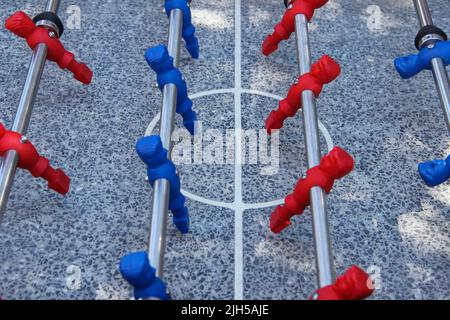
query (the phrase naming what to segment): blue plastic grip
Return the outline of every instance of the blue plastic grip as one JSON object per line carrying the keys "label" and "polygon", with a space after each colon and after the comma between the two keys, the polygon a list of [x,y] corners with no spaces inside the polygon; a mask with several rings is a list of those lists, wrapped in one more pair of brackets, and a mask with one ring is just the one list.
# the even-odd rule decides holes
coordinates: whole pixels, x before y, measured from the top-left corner
{"label": "blue plastic grip", "polygon": [[412,77],[424,70],[432,70],[431,61],[435,58],[440,58],[443,62],[445,66],[450,65],[450,41],[437,41],[432,48],[425,47],[420,50],[418,54],[414,54],[399,58],[395,59],[394,64],[396,69],[402,78],[407,79]]}
{"label": "blue plastic grip", "polygon": [[167,150],[163,148],[160,136],[154,135],[139,139],[136,145],[136,150],[142,161],[146,164],[148,169],[147,172],[150,184],[153,186],[155,181],[161,179],[165,179],[169,181],[170,185],[169,208],[173,214],[173,222],[180,232],[185,233],[189,233],[189,213],[187,207],[185,207],[185,198],[181,192],[181,183],[174,164],[167,158]]}
{"label": "blue plastic grip", "polygon": [[192,18],[188,0],[165,0],[165,11],[168,17],[170,17],[170,14],[173,9],[180,9],[183,14],[183,19],[182,36],[186,44],[186,48],[190,54],[192,58],[197,59],[199,58],[199,45],[198,40],[195,35],[196,30],[192,23]]}
{"label": "blue plastic grip", "polygon": [[197,119],[196,113],[192,109],[193,104],[188,96],[187,85],[181,73],[173,64],[173,59],[169,54],[166,46],[162,45],[158,45],[158,46],[150,48],[146,52],[145,57],[150,67],[154,70],[157,75],[157,82],[161,92],[166,84],[174,84],[177,88],[177,105],[176,110],[182,117],[185,128],[193,135],[195,132],[195,123]]}

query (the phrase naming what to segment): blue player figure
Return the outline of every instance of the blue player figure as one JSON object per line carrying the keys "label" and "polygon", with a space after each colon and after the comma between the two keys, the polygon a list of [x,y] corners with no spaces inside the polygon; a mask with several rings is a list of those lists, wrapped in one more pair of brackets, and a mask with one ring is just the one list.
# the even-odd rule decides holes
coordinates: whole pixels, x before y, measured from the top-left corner
{"label": "blue player figure", "polygon": [[187,85],[180,71],[174,66],[172,57],[170,56],[166,46],[162,45],[158,45],[147,50],[145,57],[148,63],[157,75],[158,88],[162,91],[166,84],[174,84],[177,88],[177,101],[176,112],[182,116],[185,128],[193,135],[195,130],[195,123],[197,119],[196,114],[192,109],[193,104],[191,100],[189,99],[187,91]]}
{"label": "blue player figure", "polygon": [[165,11],[168,17],[170,17],[171,11],[174,9],[178,9],[182,11],[183,17],[182,36],[186,44],[186,49],[190,54],[192,58],[197,59],[199,58],[199,45],[198,40],[195,35],[196,30],[192,23],[192,17],[190,8],[190,4],[191,0],[165,0],[165,6],[164,4]]}
{"label": "blue player figure", "polygon": [[173,222],[180,232],[185,233],[189,233],[189,217],[188,210],[185,206],[185,198],[181,192],[180,180],[174,165],[168,158],[168,154],[167,150],[163,148],[160,136],[154,135],[139,139],[136,145],[136,150],[142,161],[146,164],[148,169],[147,172],[150,183],[153,187],[155,181],[159,179],[164,179],[168,180],[170,185],[169,208],[173,214]]}
{"label": "blue player figure", "polygon": [[[173,222],[180,232],[184,233],[188,233],[189,229],[189,217],[188,210],[185,206],[185,198],[181,192],[179,175],[177,175],[175,166],[168,158],[168,152],[163,147],[160,136],[154,135],[139,139],[136,145],[136,149],[138,154],[142,160],[147,166],[147,172],[150,183],[153,186],[156,180],[165,179],[170,183],[169,208],[173,214]],[[135,299],[152,299],[169,300],[170,296],[167,292],[166,286],[163,281],[156,276],[156,270],[151,266],[147,252],[142,251],[129,254],[122,258],[119,265],[119,269],[123,277],[133,286]]]}
{"label": "blue player figure", "polygon": [[167,288],[163,281],[156,276],[156,270],[150,265],[148,256],[146,252],[136,252],[127,255],[122,258],[119,265],[119,269],[125,280],[133,286],[135,299],[147,299],[170,300],[170,296],[167,292]]}
{"label": "blue player figure", "polygon": [[419,164],[419,171],[420,175],[426,184],[431,187],[434,187],[445,182],[450,179],[450,155],[444,160],[436,160],[423,163]]}

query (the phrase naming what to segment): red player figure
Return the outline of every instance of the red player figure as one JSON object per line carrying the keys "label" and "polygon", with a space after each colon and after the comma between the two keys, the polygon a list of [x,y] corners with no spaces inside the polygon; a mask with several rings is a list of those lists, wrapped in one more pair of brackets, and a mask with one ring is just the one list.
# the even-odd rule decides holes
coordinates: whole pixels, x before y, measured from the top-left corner
{"label": "red player figure", "polygon": [[32,143],[23,136],[16,132],[6,130],[4,126],[0,123],[0,157],[4,156],[6,152],[12,150],[16,151],[19,156],[18,167],[27,170],[35,177],[40,177],[48,181],[48,187],[63,195],[69,191],[70,181],[69,177],[60,169],[55,169],[50,166],[49,160],[39,155]]}
{"label": "red player figure", "polygon": [[319,8],[326,4],[329,0],[294,0],[290,2],[281,22],[275,26],[273,35],[268,35],[264,42],[262,50],[263,54],[267,56],[278,49],[278,44],[283,40],[287,40],[290,36],[295,30],[295,17],[299,14],[303,14],[309,22],[314,15],[314,11]]}
{"label": "red player figure", "polygon": [[310,190],[314,187],[321,187],[326,193],[330,192],[334,184],[335,180],[342,178],[353,170],[354,165],[354,161],[351,155],[339,147],[335,147],[329,154],[322,158],[319,166],[312,168],[307,171],[306,178],[301,178],[298,182],[293,193],[289,195],[285,198],[285,204],[277,207],[270,217],[270,228],[275,233],[279,233],[291,224],[290,219],[295,215],[301,215],[304,211],[306,207],[310,205]]}
{"label": "red player figure", "polygon": [[339,65],[337,62],[327,55],[323,55],[318,61],[311,66],[311,71],[308,73],[300,76],[294,85],[290,88],[286,98],[280,101],[278,109],[271,112],[266,121],[266,128],[269,135],[273,129],[282,129],[285,118],[293,117],[302,106],[302,101],[301,97],[303,92],[309,90],[313,92],[317,98],[320,94],[324,85],[329,83],[336,79],[340,74],[341,70]]}
{"label": "red player figure", "polygon": [[36,26],[32,19],[30,19],[24,12],[19,11],[7,19],[5,26],[6,28],[18,36],[26,40],[31,49],[34,49],[38,44],[42,43],[46,45],[48,49],[47,56],[48,60],[56,62],[60,68],[67,69],[73,73],[75,79],[85,84],[89,84],[92,80],[93,74],[86,64],[77,62],[74,57],[74,54],[66,50],[65,49],[58,37],[54,32],[50,32],[44,26]]}
{"label": "red player figure", "polygon": [[374,291],[372,282],[368,274],[358,267],[353,265],[347,272],[337,278],[335,284],[321,288],[314,293],[310,300],[362,300],[368,298]]}

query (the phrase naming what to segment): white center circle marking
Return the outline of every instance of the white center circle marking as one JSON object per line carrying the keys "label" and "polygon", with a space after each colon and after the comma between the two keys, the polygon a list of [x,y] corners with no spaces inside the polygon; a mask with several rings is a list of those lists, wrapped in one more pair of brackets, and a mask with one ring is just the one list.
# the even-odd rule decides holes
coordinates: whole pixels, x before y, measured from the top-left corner
{"label": "white center circle marking", "polygon": [[[235,209],[237,203],[233,202],[223,202],[205,198],[192,193],[184,189],[181,189],[182,193],[189,199],[202,203],[214,206],[232,209]],[[284,203],[284,198],[271,201],[254,203],[247,203],[243,204],[243,210],[265,208],[279,205]],[[228,89],[220,89],[201,92],[188,96],[192,100],[203,97],[221,94],[232,94],[236,92],[236,89],[232,88]],[[328,153],[335,147],[330,134],[325,126],[319,121],[319,129],[326,142]],[[284,99],[283,97],[262,91],[246,89],[242,89],[240,92],[254,95],[266,97],[274,99],[278,101]],[[145,137],[151,135],[160,119],[160,112],[151,121],[145,133]]]}

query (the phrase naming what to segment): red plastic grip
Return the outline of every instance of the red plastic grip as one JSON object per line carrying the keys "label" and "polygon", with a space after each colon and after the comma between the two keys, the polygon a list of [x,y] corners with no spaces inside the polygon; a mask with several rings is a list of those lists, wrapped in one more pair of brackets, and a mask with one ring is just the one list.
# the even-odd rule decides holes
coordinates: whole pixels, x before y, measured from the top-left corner
{"label": "red plastic grip", "polygon": [[308,73],[300,76],[294,85],[292,85],[288,92],[287,97],[279,102],[278,109],[271,112],[268,117],[265,125],[268,133],[270,134],[271,130],[280,129],[283,127],[285,120],[289,117],[293,117],[302,106],[302,102],[301,98],[303,91],[311,90],[317,98],[320,94],[324,85],[329,83],[336,79],[340,75],[341,71],[339,64],[328,55],[323,55],[318,61],[311,66],[311,71]]}
{"label": "red plastic grip", "polygon": [[55,169],[51,167],[48,159],[40,156],[33,144],[25,139],[21,134],[13,131],[9,131],[0,123],[0,156],[4,156],[7,151],[12,150],[16,151],[18,155],[18,167],[28,171],[36,178],[40,177],[48,181],[48,187],[53,190],[63,195],[69,192],[70,184],[70,178],[60,169]]}
{"label": "red plastic grip", "polygon": [[278,44],[283,40],[287,40],[290,36],[295,30],[295,16],[299,14],[303,14],[309,22],[311,20],[314,14],[315,10],[325,5],[329,0],[295,0],[291,1],[280,23],[276,25],[274,29],[274,33],[268,36],[265,40],[263,44],[262,49],[263,54],[267,56],[269,55],[278,49]]}
{"label": "red plastic grip", "polygon": [[334,284],[322,288],[316,291],[310,298],[310,300],[362,300],[368,298],[374,291],[372,282],[368,274],[358,267],[353,264],[343,275],[339,276]]}
{"label": "red plastic grip", "polygon": [[46,45],[48,49],[47,55],[47,59],[51,61],[56,62],[61,69],[67,69],[74,74],[74,78],[84,84],[91,84],[93,73],[86,64],[77,62],[74,57],[74,54],[66,50],[60,40],[56,35],[50,35],[49,31],[44,26],[36,26],[32,20],[24,12],[20,11],[14,14],[6,20],[5,27],[18,36],[25,39],[31,49],[34,49],[37,45],[41,43]]}
{"label": "red plastic grip", "polygon": [[319,166],[312,168],[307,171],[306,177],[299,180],[293,193],[289,195],[285,198],[285,204],[278,206],[272,214],[270,220],[270,228],[275,233],[279,233],[291,224],[290,219],[295,215],[301,215],[304,211],[306,207],[310,205],[310,190],[314,187],[321,187],[326,193],[330,192],[334,184],[335,180],[342,178],[353,170],[354,165],[354,161],[351,155],[339,147],[335,147],[329,154],[322,158]]}

